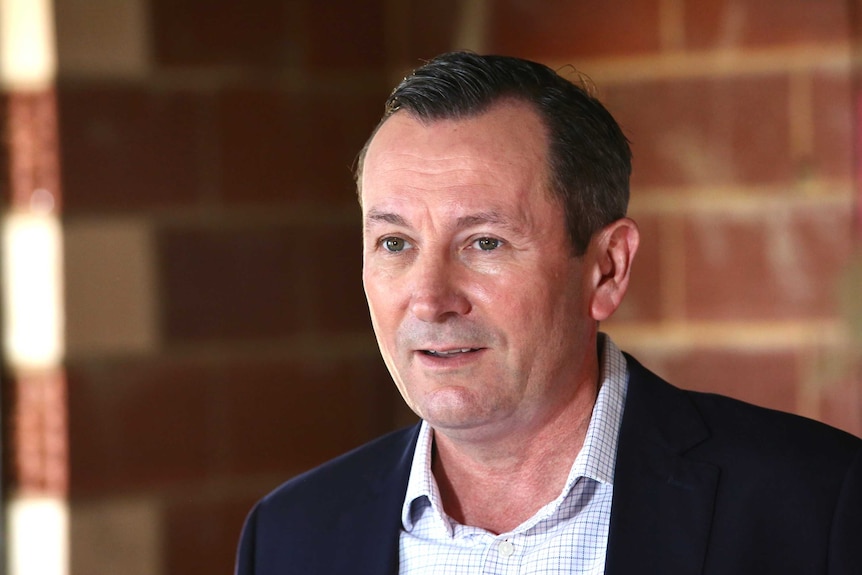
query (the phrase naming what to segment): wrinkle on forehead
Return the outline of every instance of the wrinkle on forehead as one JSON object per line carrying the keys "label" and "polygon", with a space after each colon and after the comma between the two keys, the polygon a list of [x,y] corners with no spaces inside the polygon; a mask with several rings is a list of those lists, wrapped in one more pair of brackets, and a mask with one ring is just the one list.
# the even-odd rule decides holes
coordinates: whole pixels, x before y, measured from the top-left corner
{"label": "wrinkle on forehead", "polygon": [[386,222],[399,225],[418,225],[418,218],[429,217],[448,228],[487,224],[523,232],[534,225],[528,199],[537,191],[549,192],[545,127],[537,113],[528,105],[520,102],[500,104],[481,115],[465,119],[424,122],[407,114],[393,116],[381,127],[370,144],[365,159],[360,185],[365,227]]}
{"label": "wrinkle on forehead", "polygon": [[[516,233],[524,233],[525,222],[520,221],[498,211],[491,210],[487,211],[472,212],[459,216],[455,220],[455,229],[465,229],[487,225],[510,230]],[[365,230],[377,223],[387,223],[395,226],[410,227],[410,223],[400,214],[372,207],[365,216]]]}
{"label": "wrinkle on forehead", "polygon": [[[530,165],[539,160],[538,164],[546,165],[548,146],[547,130],[540,117],[529,104],[517,101],[503,101],[482,114],[466,118],[425,121],[409,114],[397,114],[388,119],[374,135],[365,158],[366,166],[370,155],[377,155],[376,160],[384,167],[395,158],[415,160],[415,164],[424,164],[424,169],[434,174],[439,168],[434,168],[430,162],[441,162],[444,171],[463,163],[475,169],[477,160],[482,160],[491,171],[501,166],[516,164]],[[435,151],[433,157],[427,154],[441,138],[450,144],[444,149]],[[487,119],[493,115],[495,124],[501,128],[489,133]],[[517,153],[513,155],[512,140],[520,142]],[[483,150],[483,158],[476,158],[475,150]],[[410,148],[421,150],[421,154],[413,152]]]}

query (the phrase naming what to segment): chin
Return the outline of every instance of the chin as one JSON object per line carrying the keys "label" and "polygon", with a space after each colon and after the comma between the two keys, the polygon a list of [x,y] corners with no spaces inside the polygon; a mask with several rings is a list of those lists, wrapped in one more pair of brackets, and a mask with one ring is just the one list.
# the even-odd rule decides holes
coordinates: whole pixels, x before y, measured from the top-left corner
{"label": "chin", "polygon": [[487,409],[472,409],[461,406],[455,409],[425,408],[423,417],[433,428],[438,429],[444,432],[449,431],[464,431],[483,428],[493,421],[493,414],[489,413]]}

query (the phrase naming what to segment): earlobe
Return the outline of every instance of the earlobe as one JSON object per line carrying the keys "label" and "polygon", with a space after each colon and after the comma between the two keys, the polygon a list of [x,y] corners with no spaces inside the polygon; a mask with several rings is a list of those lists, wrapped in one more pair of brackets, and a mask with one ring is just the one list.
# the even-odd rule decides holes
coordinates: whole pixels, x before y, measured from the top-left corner
{"label": "earlobe", "polygon": [[591,317],[597,321],[602,321],[610,317],[620,305],[628,287],[632,263],[639,245],[639,231],[636,223],[631,218],[623,218],[613,222],[595,234],[588,249],[592,252],[593,273],[591,287],[590,311]]}

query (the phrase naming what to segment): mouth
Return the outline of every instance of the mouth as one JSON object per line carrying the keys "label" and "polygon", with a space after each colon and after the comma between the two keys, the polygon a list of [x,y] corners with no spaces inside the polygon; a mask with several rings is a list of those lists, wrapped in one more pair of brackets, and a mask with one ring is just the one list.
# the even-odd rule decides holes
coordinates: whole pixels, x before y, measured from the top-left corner
{"label": "mouth", "polygon": [[442,358],[451,358],[478,351],[482,348],[456,348],[458,349],[440,350],[434,350],[430,349],[424,350],[418,350],[423,354],[431,357]]}

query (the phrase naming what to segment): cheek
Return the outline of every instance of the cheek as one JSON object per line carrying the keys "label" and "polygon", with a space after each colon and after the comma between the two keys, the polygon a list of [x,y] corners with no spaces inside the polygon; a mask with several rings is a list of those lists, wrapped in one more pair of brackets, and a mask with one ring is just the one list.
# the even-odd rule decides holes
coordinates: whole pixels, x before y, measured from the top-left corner
{"label": "cheek", "polygon": [[583,313],[578,286],[554,282],[536,281],[513,284],[505,294],[501,294],[494,307],[498,310],[495,314],[512,339],[535,353],[542,353],[548,341],[566,339],[566,333],[571,331],[581,320]]}
{"label": "cheek", "polygon": [[375,310],[382,309],[385,305],[386,301],[383,297],[386,291],[385,287],[386,283],[382,279],[379,272],[373,268],[363,267],[362,278],[363,287],[368,305],[370,309]]}

